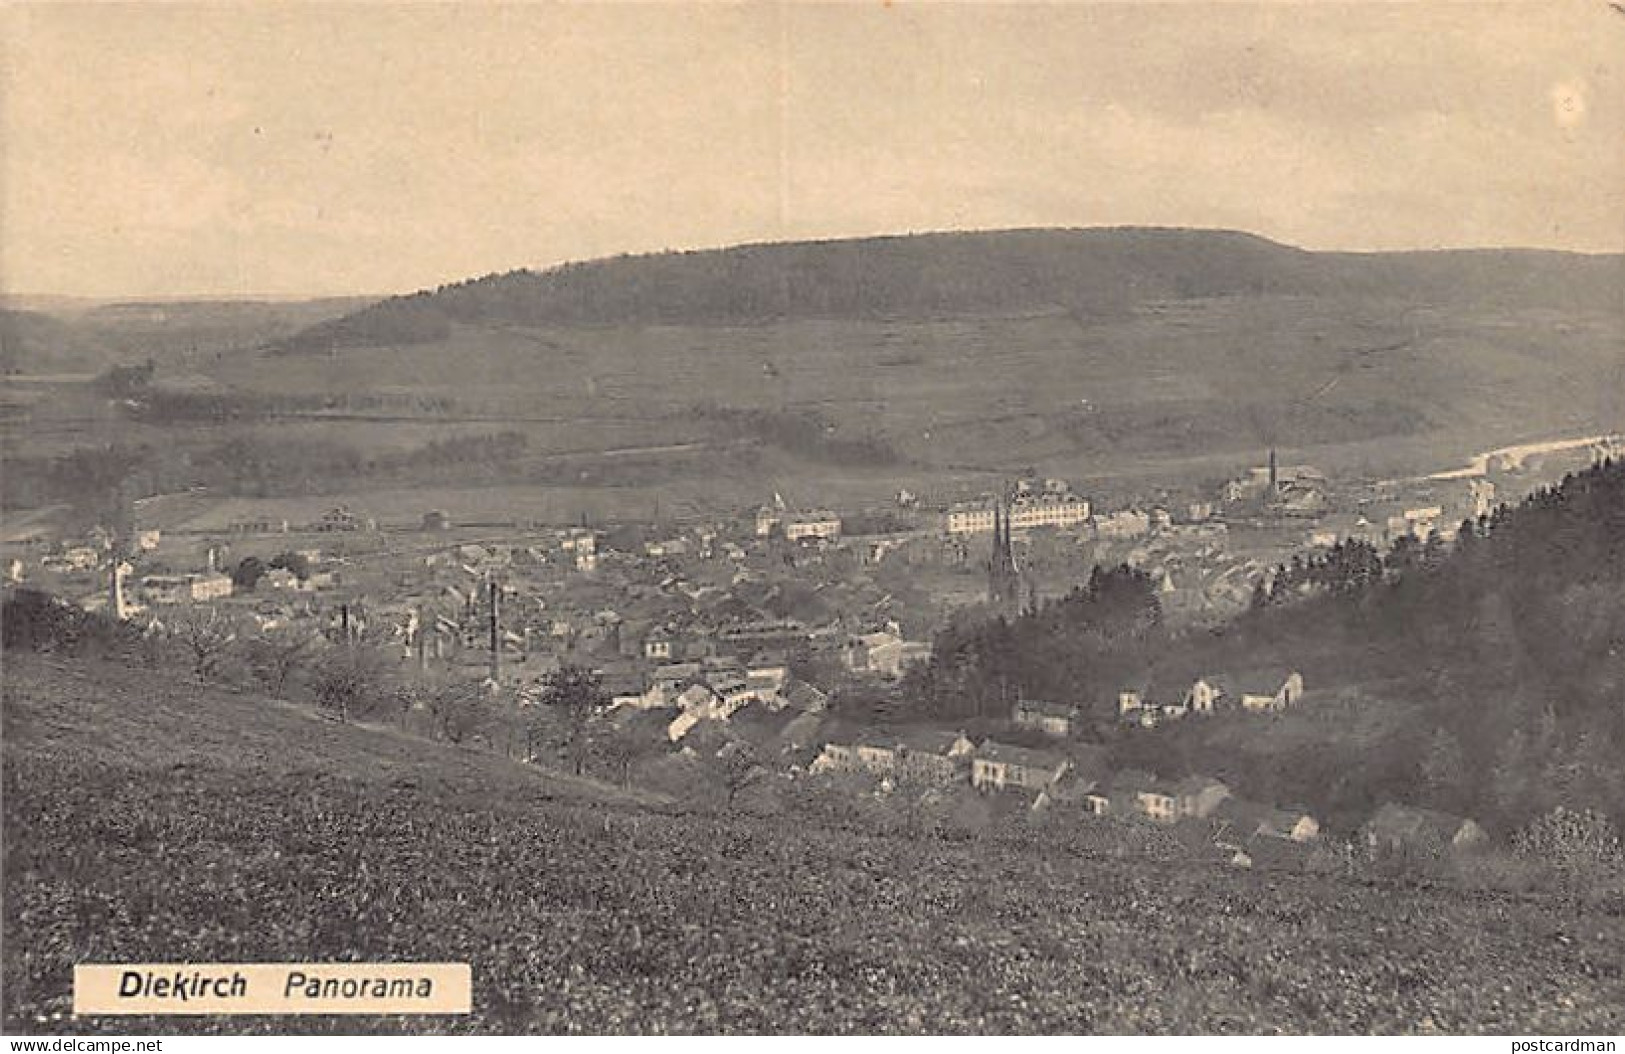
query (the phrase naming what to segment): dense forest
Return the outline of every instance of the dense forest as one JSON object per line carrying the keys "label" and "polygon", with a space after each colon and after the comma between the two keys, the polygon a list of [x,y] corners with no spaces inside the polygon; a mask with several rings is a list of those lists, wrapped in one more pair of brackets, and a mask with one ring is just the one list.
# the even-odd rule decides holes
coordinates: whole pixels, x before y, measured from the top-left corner
{"label": "dense forest", "polygon": [[1114,316],[1146,301],[1252,295],[1389,297],[1424,302],[1488,302],[1581,310],[1615,308],[1623,257],[1513,251],[1364,254],[1309,253],[1239,232],[1144,228],[998,231],[741,246],[717,250],[659,253],[568,264],[542,272],[515,270],[397,297],[312,327],[272,346],[287,353],[328,353],[340,348],[434,342],[447,338],[454,323],[539,325],[746,324],[805,318],[910,318],[1064,310],[1082,316]]}
{"label": "dense forest", "polygon": [[[1473,816],[1505,830],[1557,805],[1597,809],[1625,822],[1625,769],[1616,746],[1625,740],[1625,463],[1610,460],[1478,521],[1464,523],[1455,542],[1401,543],[1385,554],[1357,540],[1275,570],[1255,593],[1252,610],[1221,630],[1172,635],[1162,628],[1150,581],[1132,569],[1098,570],[1087,588],[1017,617],[951,627],[938,638],[932,662],[907,678],[901,692],[920,713],[945,719],[1001,712],[1020,696],[1084,703],[1108,728],[1117,693],[1126,686],[1289,666],[1304,671],[1311,691],[1303,716],[1252,719],[1239,734],[1233,721],[1188,721],[1152,730],[1108,730],[1118,761],[1177,775],[1195,772],[1219,774],[1265,800],[1302,802],[1335,819],[1353,819],[1384,800],[1411,801]],[[1400,711],[1373,742],[1360,707]],[[1288,720],[1316,722],[1311,736]]]}
{"label": "dense forest", "polygon": [[950,624],[936,636],[931,661],[908,671],[899,696],[915,714],[935,718],[1002,718],[1018,698],[1071,702],[1116,695],[1117,685],[1147,663],[1168,639],[1151,576],[1125,565],[1107,569],[1096,567],[1087,585],[1014,617],[977,618],[974,611]]}

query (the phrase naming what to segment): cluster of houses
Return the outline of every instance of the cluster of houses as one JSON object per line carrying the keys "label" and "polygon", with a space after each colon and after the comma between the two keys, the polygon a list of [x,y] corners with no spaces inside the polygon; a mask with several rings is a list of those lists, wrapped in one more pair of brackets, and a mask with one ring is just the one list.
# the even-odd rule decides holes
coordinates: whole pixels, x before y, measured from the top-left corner
{"label": "cluster of houses", "polygon": [[826,742],[808,770],[815,773],[862,773],[881,778],[923,778],[935,781],[964,780],[975,790],[988,793],[1019,792],[1031,796],[1034,810],[1069,802],[1088,816],[1139,819],[1170,825],[1184,820],[1233,817],[1250,825],[1247,838],[1261,831],[1296,842],[1310,841],[1319,835],[1319,824],[1303,810],[1278,808],[1237,799],[1222,781],[1197,775],[1170,781],[1139,770],[1108,771],[1103,747],[1074,743],[1062,749],[1028,747],[988,739],[978,744],[962,733],[919,729],[890,733],[872,732]]}
{"label": "cluster of houses", "polygon": [[828,697],[817,687],[793,676],[784,655],[763,651],[745,662],[724,655],[693,662],[671,663],[656,667],[645,679],[643,689],[623,679],[610,704],[616,709],[652,712],[665,717],[665,739],[678,744],[705,721],[729,723],[745,708],[754,706],[771,713],[790,711],[800,714],[822,714],[828,707]]}
{"label": "cluster of houses", "polygon": [[[1305,808],[1262,803],[1239,797],[1220,779],[1197,774],[1170,780],[1139,769],[1108,770],[1104,747],[1072,742],[1065,750],[1035,748],[988,740],[978,743],[963,734],[935,729],[913,729],[893,732],[870,732],[826,741],[808,769],[809,773],[860,774],[898,785],[912,778],[940,785],[960,781],[985,794],[1016,793],[1030,800],[1031,811],[1071,806],[1083,817],[1146,822],[1169,826],[1197,820],[1208,825],[1217,844],[1237,866],[1251,866],[1261,855],[1272,859],[1322,838],[1321,822]],[[1388,802],[1357,833],[1356,842],[1372,856],[1438,856],[1472,851],[1487,844],[1487,835],[1475,821],[1430,809]]]}
{"label": "cluster of houses", "polygon": [[1121,721],[1149,728],[1192,715],[1209,715],[1224,709],[1233,709],[1248,713],[1272,713],[1287,710],[1299,704],[1304,696],[1304,679],[1299,671],[1292,671],[1276,682],[1260,679],[1260,683],[1234,691],[1227,687],[1225,679],[1211,676],[1198,678],[1183,689],[1165,689],[1153,683],[1119,692],[1118,715]]}

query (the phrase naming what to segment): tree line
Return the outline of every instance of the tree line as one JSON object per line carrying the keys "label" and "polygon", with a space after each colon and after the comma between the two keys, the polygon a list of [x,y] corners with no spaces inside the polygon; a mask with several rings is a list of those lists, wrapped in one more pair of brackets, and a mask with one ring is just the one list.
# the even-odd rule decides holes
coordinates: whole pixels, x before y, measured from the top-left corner
{"label": "tree line", "polygon": [[362,479],[384,483],[406,479],[487,477],[524,478],[525,467],[518,463],[529,447],[527,435],[510,430],[432,440],[407,450],[371,452],[338,440],[287,436],[241,436],[203,447],[122,443],[82,448],[60,455],[7,458],[0,488],[5,506],[20,509],[66,502],[79,508],[89,523],[110,522],[123,496],[147,496],[203,487],[221,495],[272,496],[328,493]]}

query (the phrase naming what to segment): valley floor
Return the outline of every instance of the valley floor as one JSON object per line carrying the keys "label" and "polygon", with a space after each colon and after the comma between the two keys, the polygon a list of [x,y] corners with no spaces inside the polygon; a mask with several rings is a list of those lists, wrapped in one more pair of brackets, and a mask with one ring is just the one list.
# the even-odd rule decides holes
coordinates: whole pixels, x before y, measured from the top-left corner
{"label": "valley floor", "polygon": [[466,1018],[301,1018],[303,1031],[625,1033],[1081,1033],[1618,1033],[1625,1030],[1625,918],[1552,900],[1259,872],[1089,853],[1032,838],[915,839],[681,809],[664,801],[382,731],[334,725],[289,705],[141,671],[7,655],[4,695],[4,1028],[8,1033],[277,1032],[288,1021],[257,1018],[72,1019],[71,974],[75,962],[360,960],[472,962],[475,1012]]}

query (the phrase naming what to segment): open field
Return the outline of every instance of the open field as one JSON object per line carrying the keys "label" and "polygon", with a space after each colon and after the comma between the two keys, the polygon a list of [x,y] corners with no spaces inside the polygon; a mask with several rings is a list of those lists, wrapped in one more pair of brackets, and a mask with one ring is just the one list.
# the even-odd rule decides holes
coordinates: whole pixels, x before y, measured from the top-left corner
{"label": "open field", "polygon": [[1431,887],[1265,873],[1246,874],[1192,861],[1125,858],[1069,838],[914,839],[645,804],[600,786],[541,775],[497,760],[363,729],[341,728],[265,700],[146,673],[10,657],[5,689],[5,1028],[9,1032],[273,1031],[279,1023],[256,1018],[75,1020],[67,1016],[74,961],[468,960],[474,964],[475,1013],[466,1019],[304,1018],[299,1025],[318,1031],[691,1032],[1317,1032],[1616,1033],[1625,1027],[1625,985],[1618,956],[1625,920],[1596,909],[1581,917],[1556,902]]}
{"label": "open field", "polygon": [[1013,465],[1079,457],[1108,468],[1124,458],[1166,460],[1202,453],[1348,443],[1440,431],[1473,433],[1490,426],[1561,432],[1619,412],[1596,386],[1600,375],[1621,369],[1622,318],[1599,312],[1558,321],[1547,312],[1453,305],[1429,308],[1353,298],[1259,296],[1155,303],[1122,318],[1098,319],[1060,312],[917,321],[815,320],[728,326],[531,327],[459,324],[443,341],[351,349],[329,356],[237,356],[222,362],[215,375],[236,388],[286,391],[364,391],[380,384],[423,392],[455,392],[464,407],[513,416],[621,414],[654,419],[708,400],[743,406],[816,411],[842,430],[883,435],[910,459],[932,464]]}

